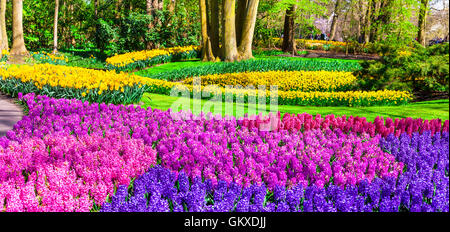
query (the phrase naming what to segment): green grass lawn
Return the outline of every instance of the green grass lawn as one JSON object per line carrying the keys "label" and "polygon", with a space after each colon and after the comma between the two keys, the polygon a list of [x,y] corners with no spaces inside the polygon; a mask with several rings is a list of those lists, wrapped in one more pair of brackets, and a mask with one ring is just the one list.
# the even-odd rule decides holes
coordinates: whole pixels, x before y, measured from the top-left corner
{"label": "green grass lawn", "polygon": [[[137,75],[147,76],[177,69],[189,67],[193,67],[207,65],[208,65],[214,62],[202,62],[201,62],[199,58],[181,61],[167,63],[156,65],[133,73]],[[255,55],[255,59],[286,59],[290,60],[295,59],[302,59],[307,60],[318,59],[331,61],[332,60],[337,60],[333,58],[314,58],[292,57],[269,56],[264,55]],[[359,62],[359,60],[337,59],[346,62]]]}
{"label": "green grass lawn", "polygon": [[68,58],[67,66],[81,67],[86,68],[100,69],[104,69],[105,67],[105,62],[99,59],[93,55],[92,53],[93,57],[86,57],[74,54],[75,53],[65,52],[61,52],[64,56]]}
{"label": "green grass lawn", "polygon": [[[325,107],[299,106],[279,105],[278,108],[282,115],[285,113],[303,113],[305,112],[314,115],[319,114],[323,115],[332,114],[339,116],[345,115],[348,116],[352,115],[367,118],[367,120],[372,121],[378,116],[396,118],[404,118],[409,117],[413,118],[432,119],[439,118],[445,120],[449,120],[449,99],[439,100],[413,103],[401,106],[382,106],[360,107]],[[145,93],[141,100],[144,108],[150,107],[154,109],[168,110],[180,98],[157,94]],[[244,104],[244,111],[247,112],[259,113],[257,109],[257,105],[251,104]],[[225,104],[222,104],[222,110],[218,111],[224,116],[226,111]],[[202,107],[203,109],[208,100],[201,100]],[[193,112],[193,105],[194,101],[190,100],[190,108]],[[233,106],[233,115],[235,115],[236,109],[236,102]],[[207,106],[205,112],[215,111]],[[270,110],[267,104],[266,111],[260,111],[266,113]]]}

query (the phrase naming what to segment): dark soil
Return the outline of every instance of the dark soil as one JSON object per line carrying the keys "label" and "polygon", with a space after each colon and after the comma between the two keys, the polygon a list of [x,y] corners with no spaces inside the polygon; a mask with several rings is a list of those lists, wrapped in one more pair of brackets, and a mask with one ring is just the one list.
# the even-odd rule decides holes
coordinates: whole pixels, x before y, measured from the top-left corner
{"label": "dark soil", "polygon": [[287,54],[283,54],[278,56],[291,57],[297,57],[316,58],[334,58],[341,59],[362,60],[376,60],[380,58],[377,54],[352,54],[338,53],[326,51],[316,50],[304,50],[308,52],[308,54],[297,55]]}
{"label": "dark soil", "polygon": [[434,100],[449,99],[449,93],[447,92],[428,91],[415,91],[414,93],[413,91],[414,99],[411,101],[414,102],[429,101]]}

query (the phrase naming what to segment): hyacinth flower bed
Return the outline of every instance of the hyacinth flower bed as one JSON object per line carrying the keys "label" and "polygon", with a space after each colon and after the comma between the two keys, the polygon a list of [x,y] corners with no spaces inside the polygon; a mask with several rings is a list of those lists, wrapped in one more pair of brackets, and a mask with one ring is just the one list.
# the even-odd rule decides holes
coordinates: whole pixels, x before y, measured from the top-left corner
{"label": "hyacinth flower bed", "polygon": [[[29,114],[16,124],[0,142],[0,211],[237,211],[448,211],[449,194],[448,121],[437,127],[438,121],[429,122],[410,120],[382,124],[381,120],[361,126],[361,120],[353,118],[343,119],[325,116],[326,124],[321,119],[303,116],[302,126],[297,130],[284,128],[283,120],[275,121],[271,132],[260,130],[261,119],[252,120],[259,127],[248,127],[248,120],[204,115],[196,120],[175,120],[170,116],[175,112],[147,109],[131,106],[91,103],[66,99],[57,99],[29,94],[21,98]],[[192,119],[194,115],[184,112],[176,113]],[[343,125],[343,129],[334,126],[339,122]]]}

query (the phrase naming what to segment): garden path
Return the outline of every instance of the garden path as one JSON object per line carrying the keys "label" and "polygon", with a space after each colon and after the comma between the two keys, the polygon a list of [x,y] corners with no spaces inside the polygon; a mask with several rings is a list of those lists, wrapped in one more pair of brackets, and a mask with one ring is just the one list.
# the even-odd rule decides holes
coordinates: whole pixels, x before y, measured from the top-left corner
{"label": "garden path", "polygon": [[20,120],[22,119],[23,115],[23,111],[21,107],[14,103],[13,99],[0,93],[0,137],[5,136],[8,131],[12,129],[15,124]]}

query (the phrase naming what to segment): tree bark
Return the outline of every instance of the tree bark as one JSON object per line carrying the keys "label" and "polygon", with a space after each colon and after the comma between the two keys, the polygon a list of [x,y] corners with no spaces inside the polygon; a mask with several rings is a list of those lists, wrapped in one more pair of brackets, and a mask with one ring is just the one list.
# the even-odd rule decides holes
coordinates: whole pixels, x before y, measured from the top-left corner
{"label": "tree bark", "polygon": [[363,36],[364,38],[364,43],[369,43],[370,41],[370,29],[371,25],[372,11],[372,0],[368,0],[367,10],[366,12],[364,26]]}
{"label": "tree bark", "polygon": [[211,23],[210,28],[212,29],[208,32],[211,42],[211,44],[214,56],[219,57],[221,56],[221,52],[219,44],[220,44],[220,32],[219,30],[220,24],[219,5],[218,0],[210,0],[211,10]]}
{"label": "tree bark", "polygon": [[246,16],[246,11],[249,0],[237,0],[237,7],[236,11],[235,20],[236,26],[235,24],[236,30],[236,38],[237,46],[241,46],[240,45],[242,34],[243,22]]}
{"label": "tree bark", "polygon": [[23,31],[23,0],[13,0],[13,26],[12,30],[13,34],[13,39],[11,51],[11,55],[24,55],[28,53],[28,52],[25,46]]}
{"label": "tree bark", "polygon": [[[202,60],[207,61],[215,60],[216,57],[221,57],[222,60],[231,62],[243,59],[248,59],[252,57],[252,45],[257,12],[259,0],[239,0],[240,6],[245,8],[238,7],[239,17],[236,14],[236,0],[222,0],[221,15],[219,9],[219,4],[217,0],[199,0],[202,37],[201,46],[202,44]],[[218,46],[221,41],[222,47]],[[220,23],[222,29],[220,31]],[[236,19],[240,20],[238,23]],[[237,42],[239,37],[239,43]]]}
{"label": "tree bark", "polygon": [[337,22],[339,15],[340,0],[336,0],[334,11],[334,15],[333,15],[331,27],[330,32],[330,40],[334,40],[335,38],[336,30],[337,26]]}
{"label": "tree bark", "polygon": [[168,8],[169,12],[174,13],[175,6],[176,4],[176,0],[169,0],[169,3]]}
{"label": "tree bark", "polygon": [[[370,21],[370,42],[374,42],[377,38],[377,30],[378,26],[377,24],[381,23],[378,21],[379,9],[378,0],[371,0],[371,8],[372,12],[370,16],[371,16]],[[373,25],[374,24],[376,25]]]}
{"label": "tree bark", "polygon": [[238,24],[242,24],[241,33],[240,32],[241,36],[240,42],[238,46],[238,50],[240,57],[240,59],[248,59],[253,58],[252,53],[252,46],[254,31],[256,20],[257,13],[259,2],[259,0],[247,0],[246,13],[243,22]]}
{"label": "tree bark", "polygon": [[8,39],[6,29],[6,0],[1,0],[0,5],[0,53],[1,51],[2,50],[9,50]]}
{"label": "tree bark", "polygon": [[[116,2],[115,11],[116,16],[115,14],[116,19],[119,19],[121,16],[121,11],[120,9],[122,8],[120,8],[122,4],[122,0],[117,0]],[[149,0],[147,0],[147,5],[148,3],[148,1],[151,1]]]}
{"label": "tree bark", "polygon": [[199,0],[200,12],[201,25],[202,43],[202,61],[214,61],[215,59],[214,55],[212,51],[211,41],[208,34],[207,10],[206,5],[206,0]]}
{"label": "tree bark", "polygon": [[286,10],[284,26],[283,37],[282,50],[285,52],[290,52],[294,54],[295,54],[296,50],[295,38],[294,31],[295,21],[294,23],[295,13],[297,7],[296,5],[292,5]]}
{"label": "tree bark", "polygon": [[239,60],[239,56],[237,48],[236,36],[235,17],[235,10],[236,0],[223,0],[223,15],[224,27],[223,48],[224,46],[223,52],[224,52],[223,56],[225,61],[235,61]]}
{"label": "tree bark", "polygon": [[420,44],[424,46],[426,41],[425,38],[425,32],[426,22],[428,10],[428,4],[429,0],[421,0],[419,15],[418,22],[418,32],[417,39]]}
{"label": "tree bark", "polygon": [[98,1],[100,0],[94,0],[94,15],[96,21],[98,18]]}
{"label": "tree bark", "polygon": [[59,0],[55,0],[55,6],[54,19],[53,42],[53,54],[55,54],[57,53],[58,41],[58,22],[59,4]]}

